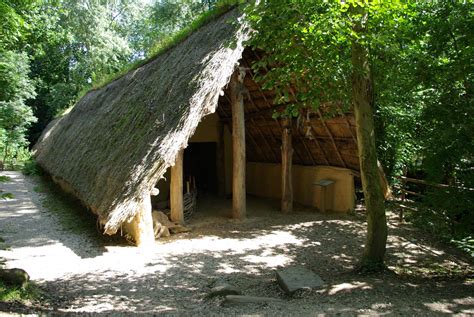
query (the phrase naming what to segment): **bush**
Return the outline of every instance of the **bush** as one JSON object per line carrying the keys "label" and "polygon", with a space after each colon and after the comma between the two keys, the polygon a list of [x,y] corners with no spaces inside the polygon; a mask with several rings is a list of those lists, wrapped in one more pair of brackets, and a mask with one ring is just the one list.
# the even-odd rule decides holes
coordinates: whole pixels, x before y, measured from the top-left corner
{"label": "bush", "polygon": [[37,163],[33,158],[30,158],[28,161],[24,162],[23,166],[21,170],[24,175],[30,175],[28,176],[35,175],[40,175],[38,176],[44,175],[44,171]]}

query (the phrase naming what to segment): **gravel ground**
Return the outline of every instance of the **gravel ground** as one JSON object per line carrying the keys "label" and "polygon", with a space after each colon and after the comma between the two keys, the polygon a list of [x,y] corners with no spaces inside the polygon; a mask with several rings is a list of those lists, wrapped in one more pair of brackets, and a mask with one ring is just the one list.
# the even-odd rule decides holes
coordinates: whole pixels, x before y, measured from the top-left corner
{"label": "gravel ground", "polygon": [[[347,215],[325,215],[300,207],[291,215],[277,214],[278,202],[249,198],[248,219],[240,222],[226,219],[230,203],[226,201],[207,199],[202,202],[190,223],[193,232],[178,235],[157,242],[154,248],[146,252],[113,239],[102,238],[93,230],[71,230],[61,218],[63,214],[51,211],[43,201],[55,199],[50,191],[38,192],[39,179],[26,178],[17,172],[1,172],[12,179],[0,187],[14,194],[14,199],[0,202],[0,235],[11,248],[0,252],[0,258],[6,259],[6,266],[25,269],[37,285],[48,295],[44,302],[24,306],[17,304],[0,303],[0,311],[27,313],[130,315],[135,314],[150,315],[164,313],[179,315],[348,315],[474,315],[474,282],[472,272],[472,259],[464,257],[455,250],[405,224],[400,224],[390,213],[390,222],[387,263],[392,272],[369,276],[351,273],[363,249],[365,226],[363,214]],[[321,289],[296,293],[293,297],[285,296],[276,283],[275,270],[294,264],[302,265],[318,273],[327,284]],[[282,303],[224,305],[221,298],[206,299],[209,289],[217,282],[225,282],[238,288],[246,295],[273,297],[283,299]]]}

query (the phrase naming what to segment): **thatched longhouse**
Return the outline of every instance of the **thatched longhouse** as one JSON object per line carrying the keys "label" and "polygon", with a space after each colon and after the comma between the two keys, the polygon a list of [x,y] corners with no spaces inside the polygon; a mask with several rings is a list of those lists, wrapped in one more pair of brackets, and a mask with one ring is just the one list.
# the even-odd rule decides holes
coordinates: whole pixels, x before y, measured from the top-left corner
{"label": "thatched longhouse", "polygon": [[[234,193],[234,208],[245,208],[245,192],[270,197],[293,197],[291,185],[295,188],[294,200],[317,207],[324,198],[321,186],[313,186],[318,180],[329,179],[335,182],[333,200],[324,208],[342,211],[350,209],[353,203],[353,175],[359,168],[355,138],[355,123],[351,114],[321,121],[321,113],[307,113],[305,125],[293,122],[288,125],[272,118],[274,108],[272,91],[264,91],[254,80],[249,65],[259,55],[243,46],[249,32],[244,23],[228,23],[240,19],[236,8],[205,25],[179,44],[147,63],[102,88],[88,92],[69,113],[51,123],[44,132],[34,149],[37,162],[66,190],[81,200],[84,205],[97,215],[107,234],[113,234],[121,228],[125,229],[140,246],[154,242],[150,196],[160,179],[176,164],[171,173],[171,209],[182,209],[183,175],[183,149],[189,145],[217,144],[209,147],[216,167],[214,174],[219,192]],[[165,199],[170,186],[169,177],[159,185],[160,195]],[[281,171],[282,167],[291,170],[285,181]],[[242,103],[243,113],[234,115],[238,105]],[[282,141],[289,152],[281,153]]]}

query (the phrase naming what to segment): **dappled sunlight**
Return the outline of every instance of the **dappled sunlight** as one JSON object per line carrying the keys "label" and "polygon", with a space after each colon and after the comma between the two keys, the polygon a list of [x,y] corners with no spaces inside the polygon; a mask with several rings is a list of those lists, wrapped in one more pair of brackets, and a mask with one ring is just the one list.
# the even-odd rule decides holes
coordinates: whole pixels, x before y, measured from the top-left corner
{"label": "dappled sunlight", "polygon": [[[284,300],[277,310],[284,312],[288,304],[295,305],[307,316],[318,310],[329,314],[368,315],[403,314],[407,312],[443,314],[447,312],[468,314],[472,308],[472,298],[465,296],[473,282],[463,281],[449,283],[413,278],[405,279],[393,273],[372,277],[365,277],[349,272],[357,266],[365,242],[366,222],[359,216],[323,214],[312,211],[301,211],[296,207],[293,213],[284,215],[273,210],[274,201],[250,198],[248,212],[250,216],[244,221],[227,220],[216,216],[219,212],[217,206],[212,218],[207,218],[205,213],[194,213],[199,225],[188,224],[192,231],[156,241],[152,247],[146,250],[104,239],[100,235],[84,231],[72,232],[59,221],[63,214],[47,212],[36,202],[30,200],[31,205],[16,204],[13,213],[8,206],[0,216],[2,234],[11,245],[11,250],[0,250],[0,256],[7,260],[7,267],[24,268],[47,293],[54,294],[53,307],[60,312],[98,312],[109,314],[133,312],[155,314],[159,313],[203,315],[217,307],[223,314],[236,315],[243,313],[240,308],[218,306],[222,299],[206,300],[209,289],[219,280],[238,288],[244,295],[273,297]],[[396,272],[421,274],[427,269],[440,271],[446,267],[453,271],[467,267],[468,262],[452,255],[440,245],[419,238],[416,230],[399,224],[390,226],[387,259],[388,266]],[[294,265],[303,266],[319,275],[325,283],[323,288],[298,295],[292,298],[286,296],[276,281],[275,271]],[[267,307],[261,304],[245,311],[264,315]],[[407,298],[412,304],[406,308]],[[218,222],[206,221],[217,218]],[[455,283],[456,289],[450,288]]]}
{"label": "dappled sunlight", "polygon": [[372,289],[372,287],[365,282],[358,282],[354,281],[356,282],[347,283],[343,283],[335,285],[332,285],[330,289],[328,291],[328,295],[334,295],[341,292],[349,292],[357,290],[363,290]]}
{"label": "dappled sunlight", "polygon": [[458,314],[466,316],[469,315],[474,315],[474,297],[467,297],[463,298],[456,298],[451,301],[445,301],[447,300],[440,301],[436,301],[429,303],[424,303],[424,306],[430,311],[435,313],[452,314]]}

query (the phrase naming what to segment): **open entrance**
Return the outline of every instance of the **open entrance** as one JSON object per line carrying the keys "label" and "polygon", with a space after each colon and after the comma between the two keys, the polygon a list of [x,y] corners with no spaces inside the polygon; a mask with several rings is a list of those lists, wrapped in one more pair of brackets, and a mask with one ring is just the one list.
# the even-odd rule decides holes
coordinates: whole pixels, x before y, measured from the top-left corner
{"label": "open entrance", "polygon": [[199,195],[214,195],[218,193],[217,170],[217,166],[216,162],[217,158],[217,142],[200,142],[198,143],[190,143],[184,152],[184,159],[183,163],[184,175],[184,185],[186,189],[187,183],[190,182],[189,186],[193,187],[195,186]]}

